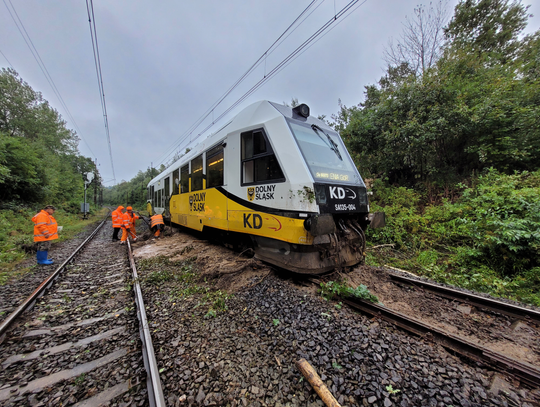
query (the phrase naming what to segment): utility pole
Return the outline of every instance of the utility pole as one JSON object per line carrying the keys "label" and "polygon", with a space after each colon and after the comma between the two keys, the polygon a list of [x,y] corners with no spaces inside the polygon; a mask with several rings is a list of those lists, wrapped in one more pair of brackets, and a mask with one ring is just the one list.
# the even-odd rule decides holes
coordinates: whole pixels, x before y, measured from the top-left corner
{"label": "utility pole", "polygon": [[[94,204],[97,209],[97,189],[98,185],[99,177],[97,177],[95,178],[94,187]],[[95,172],[97,175],[97,157],[95,160]]]}

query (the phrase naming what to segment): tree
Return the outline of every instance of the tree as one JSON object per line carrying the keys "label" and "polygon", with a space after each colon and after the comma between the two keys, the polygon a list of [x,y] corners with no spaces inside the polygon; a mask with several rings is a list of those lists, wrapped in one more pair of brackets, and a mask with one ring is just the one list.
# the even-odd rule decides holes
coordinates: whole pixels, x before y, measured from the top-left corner
{"label": "tree", "polygon": [[418,76],[423,75],[425,71],[435,64],[441,54],[441,48],[444,42],[444,35],[443,28],[447,18],[447,0],[439,0],[434,8],[430,1],[430,5],[427,9],[423,4],[414,9],[414,16],[412,19],[406,18],[403,31],[395,46],[391,39],[388,46],[384,51],[384,58],[388,65],[392,67],[402,67],[406,66],[408,70]]}
{"label": "tree", "polygon": [[35,91],[12,69],[1,69],[0,74],[0,202],[12,200],[35,203],[52,203],[63,204],[74,209],[78,207],[77,201],[82,197],[83,185],[82,176],[90,165],[95,172],[95,166],[91,160],[80,156],[77,150],[78,139],[75,133],[66,127],[66,123],[57,111],[50,106],[40,93]]}
{"label": "tree", "polygon": [[444,32],[450,48],[466,49],[478,55],[487,54],[493,59],[503,64],[514,59],[520,47],[519,35],[526,26],[528,17],[527,11],[530,6],[524,7],[519,0],[473,0],[462,0],[455,8],[454,15]]}

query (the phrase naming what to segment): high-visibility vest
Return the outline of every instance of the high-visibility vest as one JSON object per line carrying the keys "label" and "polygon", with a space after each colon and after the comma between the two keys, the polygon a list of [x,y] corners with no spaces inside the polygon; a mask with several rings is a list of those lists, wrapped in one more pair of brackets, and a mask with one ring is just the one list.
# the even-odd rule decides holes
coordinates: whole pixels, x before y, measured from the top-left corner
{"label": "high-visibility vest", "polygon": [[122,218],[123,214],[122,211],[123,207],[119,206],[115,211],[113,211],[111,215],[112,219],[112,224],[113,228],[119,228],[122,226],[123,222]]}
{"label": "high-visibility vest", "polygon": [[34,242],[38,242],[47,241],[51,240],[58,239],[57,228],[57,223],[54,217],[48,214],[45,210],[42,210],[31,219],[35,223],[34,230]]}
{"label": "high-visibility vest", "polygon": [[131,218],[127,212],[123,214],[122,215],[123,227],[127,228],[125,229],[130,229],[131,225]]}
{"label": "high-visibility vest", "polygon": [[136,220],[139,219],[139,216],[132,211],[131,214],[129,212],[125,212],[130,216],[131,221],[130,219],[132,225],[134,225]]}
{"label": "high-visibility vest", "polygon": [[163,217],[161,216],[163,215],[157,214],[151,217],[151,227],[153,227],[160,224],[164,224]]}

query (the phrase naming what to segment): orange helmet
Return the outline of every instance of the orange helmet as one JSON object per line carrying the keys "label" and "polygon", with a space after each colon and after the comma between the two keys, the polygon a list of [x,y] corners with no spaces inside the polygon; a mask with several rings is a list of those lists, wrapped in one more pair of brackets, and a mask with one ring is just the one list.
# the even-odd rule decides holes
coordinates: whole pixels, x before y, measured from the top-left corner
{"label": "orange helmet", "polygon": [[126,210],[131,211],[132,209],[131,205],[130,207],[129,205],[126,209]]}

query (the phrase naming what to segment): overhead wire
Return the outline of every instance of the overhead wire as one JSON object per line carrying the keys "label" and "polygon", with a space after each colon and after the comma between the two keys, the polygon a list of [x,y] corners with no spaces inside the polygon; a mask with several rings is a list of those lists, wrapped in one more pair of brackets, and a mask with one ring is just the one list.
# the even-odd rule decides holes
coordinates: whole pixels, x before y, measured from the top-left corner
{"label": "overhead wire", "polygon": [[2,55],[6,60],[11,68],[14,69],[15,69],[5,54],[0,50],[0,54],[2,54]]}
{"label": "overhead wire", "polygon": [[[319,7],[322,2],[310,13],[292,30],[291,30],[295,25],[308,11],[318,0],[313,0],[287,28],[272,44],[248,69],[218,100],[207,109],[199,119],[184,132],[180,138],[180,140],[174,143],[165,151],[171,151],[160,161],[158,165],[164,163],[167,159],[169,157],[176,152],[187,135],[191,135],[196,128],[209,116],[214,113],[215,108],[221,104],[226,97],[248,77],[251,72],[255,69],[290,35]],[[213,119],[212,123],[216,123]]]}
{"label": "overhead wire", "polygon": [[103,116],[106,135],[114,183],[116,180],[112,151],[109,128],[105,97],[99,52],[97,33],[95,22],[95,18],[93,6],[93,0],[86,0],[87,11],[89,22],[92,44],[97,77]]}
{"label": "overhead wire", "polygon": [[[285,58],[251,88],[239,98],[211,123],[207,127],[200,131],[198,135],[193,139],[189,139],[190,144],[212,127],[217,122],[225,116],[259,88],[266,82],[278,73],[320,39],[322,34],[325,35],[332,30],[327,31],[330,27],[335,28],[334,24],[339,20],[338,24],[351,14],[359,7],[368,2],[365,0],[359,4],[360,0],[352,0],[317,30],[306,40]],[[179,148],[182,144],[193,131],[182,137],[178,145]]]}
{"label": "overhead wire", "polygon": [[30,36],[27,31],[15,8],[10,0],[8,1],[13,11],[9,8],[5,0],[3,1],[11,17],[20,33],[41,70],[67,115],[77,130],[77,134],[84,142],[94,157],[95,155],[84,138],[77,124],[54,82],[52,77],[47,70],[46,66],[33,43]]}

